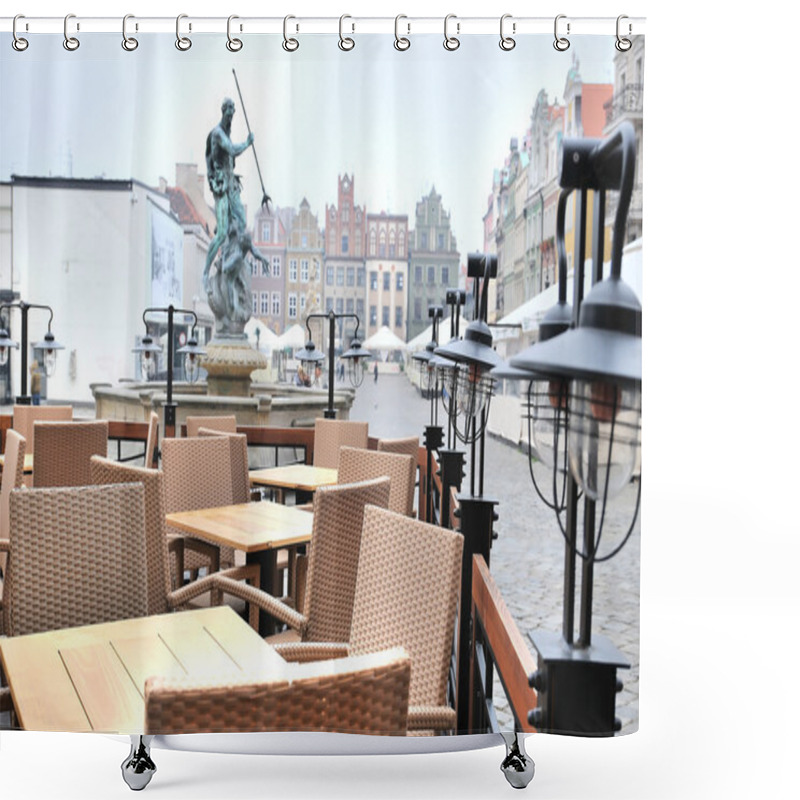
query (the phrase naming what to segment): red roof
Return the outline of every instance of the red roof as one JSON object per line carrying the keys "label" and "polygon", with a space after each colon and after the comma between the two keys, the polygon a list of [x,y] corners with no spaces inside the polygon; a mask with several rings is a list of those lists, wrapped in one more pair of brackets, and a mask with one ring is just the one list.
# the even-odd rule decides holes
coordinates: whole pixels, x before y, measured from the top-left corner
{"label": "red roof", "polygon": [[582,98],[582,123],[584,136],[601,138],[606,121],[606,113],[603,105],[612,98],[613,88],[612,84],[588,84],[584,83],[581,88]]}
{"label": "red roof", "polygon": [[208,233],[208,228],[205,221],[198,212],[188,196],[183,189],[176,187],[167,187],[166,192],[170,200],[170,205],[172,210],[176,215],[182,224],[196,224],[201,225]]}

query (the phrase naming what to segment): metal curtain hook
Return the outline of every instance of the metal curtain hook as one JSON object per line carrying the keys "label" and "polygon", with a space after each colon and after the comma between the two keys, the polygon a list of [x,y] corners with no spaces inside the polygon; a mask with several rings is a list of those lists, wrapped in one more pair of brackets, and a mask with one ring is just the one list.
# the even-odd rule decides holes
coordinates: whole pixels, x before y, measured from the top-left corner
{"label": "metal curtain hook", "polygon": [[[460,40],[455,36],[450,36],[448,32],[449,22],[452,19],[456,19],[456,14],[449,14],[445,17],[444,24],[444,38],[443,47],[449,51],[456,51],[460,45]],[[460,33],[460,23],[456,22],[456,34]]]}
{"label": "metal curtain hook", "polygon": [[232,15],[228,17],[227,24],[227,38],[226,47],[231,52],[237,52],[242,49],[243,45],[242,41],[238,38],[231,37],[231,25],[232,21],[240,18],[236,15]]}
{"label": "metal curtain hook", "polygon": [[[64,19],[64,38],[63,47],[69,51],[74,51],[79,47],[80,41],[75,37],[69,36],[68,27],[69,20],[75,18],[76,14],[67,14]],[[76,22],[76,30],[79,30],[79,24]]]}
{"label": "metal curtain hook", "polygon": [[[407,15],[398,15],[395,19],[395,39],[394,46],[397,50],[402,51],[408,50],[411,45],[410,39],[406,37],[399,37],[399,21],[402,19],[407,19]],[[410,32],[410,23],[407,23],[408,34]]]}
{"label": "metal curtain hook", "polygon": [[[138,39],[127,36],[127,21],[134,18],[133,14],[128,14],[123,17],[122,28],[122,47],[127,51],[133,51],[138,48]],[[138,24],[135,26],[138,31]]]}
{"label": "metal curtain hook", "polygon": [[[190,38],[181,35],[180,26],[181,20],[187,18],[188,14],[179,14],[176,19],[176,48],[182,51],[185,51],[191,48],[192,42]],[[191,32],[191,22],[189,25],[189,29]]]}
{"label": "metal curtain hook", "polygon": [[[500,20],[500,40],[499,45],[502,50],[507,51],[513,50],[516,44],[515,39],[510,36],[505,36],[504,29],[505,21],[512,18],[512,14],[503,14]],[[516,23],[512,23],[512,33],[516,33]]]}
{"label": "metal curtain hook", "polygon": [[288,35],[288,26],[289,20],[293,20],[297,18],[292,15],[288,15],[284,18],[283,29],[283,34],[284,40],[282,44],[283,49],[289,52],[295,52],[299,47],[299,41],[295,38],[290,38]]}
{"label": "metal curtain hook", "polygon": [[[24,15],[19,14],[19,15],[14,16],[12,26],[13,39],[12,44],[13,48],[19,52],[26,50],[29,44],[28,40],[17,35],[17,23],[19,19],[25,19]],[[26,24],[26,31],[27,29],[27,22]]]}
{"label": "metal curtain hook", "polygon": [[[353,49],[355,45],[355,41],[350,37],[343,37],[343,24],[345,19],[352,19],[351,15],[345,14],[339,18],[339,40],[338,45],[341,50],[345,51],[349,51]],[[355,24],[352,22],[352,31],[355,32]]]}
{"label": "metal curtain hook", "polygon": [[[632,43],[630,39],[621,36],[621,27],[622,20],[626,20],[629,18],[625,15],[621,15],[617,18],[616,27],[616,39],[615,46],[618,51],[623,52],[630,50]],[[628,23],[628,34],[630,35],[632,31],[632,27],[629,21]]]}
{"label": "metal curtain hook", "polygon": [[[564,37],[560,37],[558,32],[559,20],[568,18],[564,14],[560,14],[555,17],[554,26],[554,34],[555,38],[554,45],[555,49],[561,52],[566,51],[570,46],[570,41]],[[570,34],[570,23],[568,21],[566,27],[566,33]]]}

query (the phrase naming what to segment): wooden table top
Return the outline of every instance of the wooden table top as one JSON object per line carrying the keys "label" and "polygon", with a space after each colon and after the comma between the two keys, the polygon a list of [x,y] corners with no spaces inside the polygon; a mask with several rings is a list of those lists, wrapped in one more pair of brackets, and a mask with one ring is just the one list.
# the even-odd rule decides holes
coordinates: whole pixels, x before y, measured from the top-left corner
{"label": "wooden table top", "polygon": [[311,492],[322,486],[336,484],[338,479],[337,470],[304,464],[292,464],[292,465],[254,470],[249,473],[251,484]]}
{"label": "wooden table top", "polygon": [[0,639],[0,655],[21,726],[27,730],[84,732],[91,731],[136,734],[144,733],[144,687],[146,678],[157,675],[212,679],[220,682],[251,678],[280,678],[287,672],[288,664],[227,605],[209,608]]}
{"label": "wooden table top", "polygon": [[[23,472],[29,474],[33,472],[33,453],[25,453],[24,459]],[[0,471],[1,473],[4,466],[4,455],[0,455]]]}
{"label": "wooden table top", "polygon": [[248,553],[281,548],[310,542],[314,514],[297,508],[267,501],[261,501],[168,514],[166,518],[167,524],[186,532],[217,544],[226,545]]}

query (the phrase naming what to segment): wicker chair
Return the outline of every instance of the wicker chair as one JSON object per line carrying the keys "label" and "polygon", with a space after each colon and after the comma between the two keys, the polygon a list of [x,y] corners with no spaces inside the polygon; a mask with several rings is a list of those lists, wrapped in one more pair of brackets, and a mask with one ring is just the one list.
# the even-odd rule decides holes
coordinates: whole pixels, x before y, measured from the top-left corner
{"label": "wicker chair", "polygon": [[108,422],[103,420],[62,422],[40,421],[34,422],[34,462],[33,483],[34,487],[86,486],[91,483],[89,462],[92,455],[106,455],[108,451]]}
{"label": "wicker chair", "polygon": [[[231,446],[226,438],[216,436],[204,438],[164,438],[161,445],[162,465],[165,481],[166,514],[183,511],[229,505],[234,504],[234,495],[231,464]],[[234,565],[234,550],[229,547],[221,547],[194,537],[184,537],[183,533],[172,530],[168,525],[168,535],[178,534],[185,542],[184,568],[192,573],[205,566],[209,572],[217,571],[221,566],[227,568]],[[180,583],[182,573],[177,576]]]}
{"label": "wicker chair", "polygon": [[157,468],[157,454],[159,418],[157,412],[151,411],[148,423],[148,433],[146,443],[144,466],[148,468]]}
{"label": "wicker chair", "polygon": [[[23,486],[24,459],[26,442],[24,438],[14,430],[9,429],[6,434],[6,442],[2,480],[0,487],[0,575],[5,575],[9,545],[9,499],[11,490]],[[3,608],[3,580],[0,576],[0,635],[4,633]]]}
{"label": "wicker chair", "polygon": [[[273,597],[259,590],[251,590],[222,576],[215,581],[218,590],[248,601],[290,627],[291,634],[281,633],[267,640],[272,642],[290,639],[317,642],[345,642],[349,640],[365,506],[371,504],[386,508],[390,493],[389,479],[384,477],[360,483],[322,487],[314,495],[314,515],[305,586],[302,614]],[[305,557],[299,556],[298,563],[303,565]]]}
{"label": "wicker chair", "polygon": [[237,421],[235,415],[222,415],[220,416],[187,416],[186,421],[187,437],[196,437],[200,428],[206,428],[221,433],[237,433]]}
{"label": "wicker chair", "polygon": [[401,648],[392,648],[369,656],[344,659],[338,662],[334,671],[327,665],[310,664],[289,666],[286,676],[270,680],[253,679],[246,682],[224,685],[151,677],[145,682],[145,733],[152,734],[218,733],[273,731],[315,731],[370,734],[402,734],[406,730],[410,668],[410,658]]}
{"label": "wicker chair", "polygon": [[411,437],[389,439],[378,439],[377,448],[378,452],[390,452],[410,455],[414,457],[415,464],[418,458],[419,444],[419,436],[413,436]]}
{"label": "wicker chair", "polygon": [[[163,614],[178,608],[184,608],[194,599],[213,590],[213,581],[209,576],[173,590],[170,574],[168,549],[178,553],[178,562],[182,562],[183,539],[179,536],[174,536],[168,541],[165,517],[165,477],[162,471],[120,463],[103,457],[96,456],[91,459],[91,472],[93,483],[98,485],[132,483],[141,483],[144,487],[146,525],[147,603],[149,615]],[[232,580],[250,579],[257,586],[259,577],[258,565],[251,565],[243,569],[234,569],[221,573]],[[258,631],[258,614],[256,609],[251,609],[250,624]]]}
{"label": "wicker chair", "polygon": [[364,523],[349,644],[279,643],[274,647],[288,661],[310,661],[365,653],[395,646],[404,646],[411,658],[408,729],[415,732],[455,729],[456,712],[446,704],[448,675],[453,644],[455,618],[460,589],[463,537],[457,533],[369,505],[364,512]]}
{"label": "wicker chair", "polygon": [[409,455],[346,447],[340,449],[337,483],[351,483],[385,475],[390,477],[391,483],[389,510],[409,516],[413,514],[414,492],[417,460]]}
{"label": "wicker chair", "polygon": [[232,502],[235,504],[248,502],[252,499],[250,487],[247,442],[246,434],[228,433],[209,428],[199,427],[195,435],[201,437],[223,436],[228,441],[230,448],[232,492]]}
{"label": "wicker chair", "polygon": [[33,426],[35,421],[69,421],[73,419],[73,407],[69,405],[34,406],[30,405],[13,405],[12,428],[26,439],[28,452],[33,452],[34,438]]}
{"label": "wicker chair", "polygon": [[339,451],[342,446],[348,446],[362,448],[368,448],[368,423],[362,422],[317,418],[315,422],[314,453],[313,462],[314,466],[338,469]]}

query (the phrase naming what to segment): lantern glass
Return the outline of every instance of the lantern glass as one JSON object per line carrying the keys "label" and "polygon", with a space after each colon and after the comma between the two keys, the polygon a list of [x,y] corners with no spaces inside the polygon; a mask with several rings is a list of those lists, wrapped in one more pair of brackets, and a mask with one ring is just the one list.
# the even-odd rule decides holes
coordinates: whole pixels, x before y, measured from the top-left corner
{"label": "lantern glass", "polygon": [[348,377],[352,386],[357,387],[361,386],[365,376],[366,368],[365,364],[366,358],[362,356],[355,356],[347,359],[348,363],[347,367]]}
{"label": "lantern glass", "polygon": [[9,348],[5,346],[0,346],[0,366],[4,366],[8,363],[9,353]]}
{"label": "lantern glass", "polygon": [[190,352],[186,352],[184,355],[184,372],[186,380],[190,383],[194,383],[197,379],[199,375],[199,359],[196,353]]}
{"label": "lantern glass", "polygon": [[45,374],[48,378],[53,376],[55,372],[57,354],[57,350],[51,348],[44,351],[43,364]]}
{"label": "lantern glass", "polygon": [[589,498],[595,500],[610,499],[620,492],[630,480],[637,463],[640,447],[641,411],[641,390],[637,387],[629,387],[598,381],[577,380],[572,382],[569,406],[569,434],[568,441],[570,468],[574,478]]}
{"label": "lantern glass", "polygon": [[141,351],[140,358],[141,370],[144,381],[150,381],[155,377],[156,369],[156,358],[153,352],[149,351]]}
{"label": "lantern glass", "polygon": [[534,457],[551,470],[556,465],[562,470],[567,463],[566,454],[567,429],[566,425],[569,382],[563,379],[532,380],[529,393],[530,441]]}
{"label": "lantern glass", "polygon": [[465,417],[478,417],[487,405],[491,396],[494,381],[488,374],[488,369],[476,363],[463,363],[458,365],[456,372],[456,407],[459,414]]}

